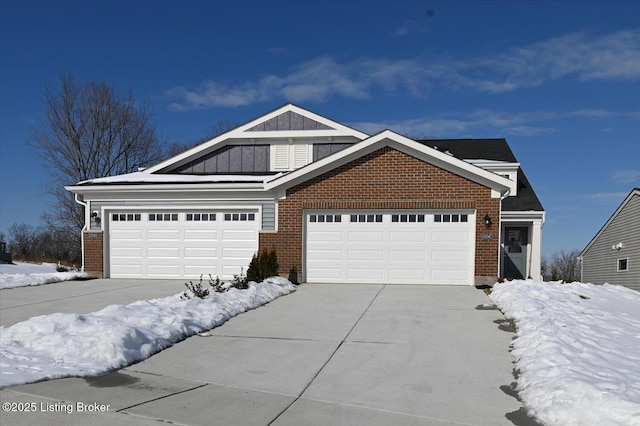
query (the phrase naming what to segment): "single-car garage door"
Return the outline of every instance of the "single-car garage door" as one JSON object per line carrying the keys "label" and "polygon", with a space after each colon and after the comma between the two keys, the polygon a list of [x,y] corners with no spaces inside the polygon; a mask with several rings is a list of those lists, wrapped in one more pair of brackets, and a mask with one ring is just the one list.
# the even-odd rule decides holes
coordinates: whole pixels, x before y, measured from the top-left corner
{"label": "single-car garage door", "polygon": [[306,232],[306,281],[311,282],[342,283],[366,283],[471,285],[474,280],[475,224],[475,211],[398,211],[378,212],[310,211],[305,214]]}
{"label": "single-car garage door", "polygon": [[245,273],[250,260],[258,247],[258,211],[217,211],[193,210],[191,211],[134,211],[110,212],[109,217],[109,266],[109,276],[113,278],[198,278],[202,275],[207,278],[209,274],[225,279],[230,279],[243,268]]}

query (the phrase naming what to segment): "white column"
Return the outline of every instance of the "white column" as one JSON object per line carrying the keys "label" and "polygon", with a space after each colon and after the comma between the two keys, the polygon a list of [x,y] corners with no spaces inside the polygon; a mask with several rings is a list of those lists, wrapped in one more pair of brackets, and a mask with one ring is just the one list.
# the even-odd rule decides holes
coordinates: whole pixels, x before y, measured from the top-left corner
{"label": "white column", "polygon": [[541,269],[542,243],[542,220],[538,219],[534,219],[532,222],[531,243],[530,266],[529,275],[535,280],[542,280]]}

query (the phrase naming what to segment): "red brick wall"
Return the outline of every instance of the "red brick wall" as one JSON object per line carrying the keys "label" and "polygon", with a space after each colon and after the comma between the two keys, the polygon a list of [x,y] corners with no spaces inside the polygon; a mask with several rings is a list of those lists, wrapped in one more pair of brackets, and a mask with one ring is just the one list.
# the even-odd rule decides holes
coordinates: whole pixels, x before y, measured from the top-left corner
{"label": "red brick wall", "polygon": [[101,278],[103,277],[104,268],[103,263],[104,256],[103,255],[103,231],[83,231],[84,251],[84,271],[96,277]]}
{"label": "red brick wall", "polygon": [[[499,199],[491,197],[491,189],[388,147],[385,147],[287,190],[285,199],[279,202],[277,233],[262,232],[259,237],[259,250],[275,247],[282,275],[287,276],[293,267],[297,268],[299,280],[303,275],[302,255],[303,251],[303,209],[452,209],[459,208],[476,209],[476,250],[475,273],[476,277],[490,277],[495,280],[498,273],[498,259]],[[489,213],[494,223],[489,231],[484,224],[484,215]],[[493,239],[482,240],[482,233],[493,233]]]}

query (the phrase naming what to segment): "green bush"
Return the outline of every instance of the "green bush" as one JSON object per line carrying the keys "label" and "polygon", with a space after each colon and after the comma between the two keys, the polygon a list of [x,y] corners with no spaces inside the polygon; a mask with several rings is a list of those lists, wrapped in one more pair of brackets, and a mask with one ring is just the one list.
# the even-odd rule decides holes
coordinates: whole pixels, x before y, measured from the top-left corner
{"label": "green bush", "polygon": [[275,249],[271,247],[271,250],[263,250],[262,253],[259,252],[254,255],[249,265],[246,277],[247,281],[251,281],[260,282],[269,277],[274,276],[278,276],[279,266]]}
{"label": "green bush", "polygon": [[[185,285],[190,292],[195,296],[203,299],[208,296],[210,292],[208,288],[204,288],[202,282],[202,274],[199,282],[194,284],[191,280],[189,283],[185,283]],[[186,300],[192,298],[189,293],[186,291],[181,295],[181,299]]]}

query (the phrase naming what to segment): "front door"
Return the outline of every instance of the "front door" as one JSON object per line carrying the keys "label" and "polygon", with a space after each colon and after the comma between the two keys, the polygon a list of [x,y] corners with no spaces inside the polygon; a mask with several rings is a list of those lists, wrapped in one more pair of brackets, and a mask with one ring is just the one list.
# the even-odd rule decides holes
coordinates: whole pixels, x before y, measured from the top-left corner
{"label": "front door", "polygon": [[524,279],[526,276],[528,233],[528,227],[505,227],[503,242],[503,246],[504,260],[503,264],[504,278],[511,279]]}

